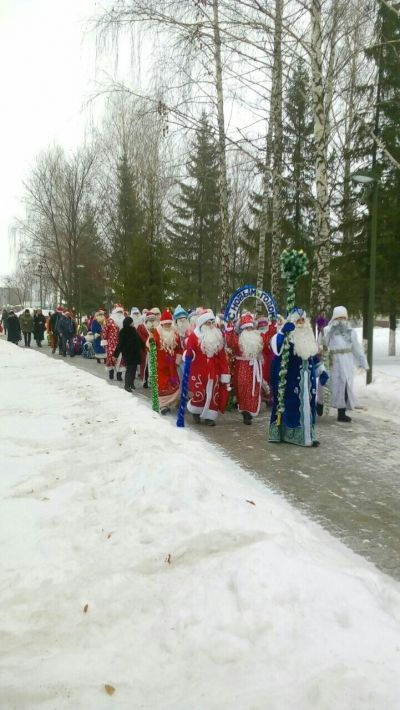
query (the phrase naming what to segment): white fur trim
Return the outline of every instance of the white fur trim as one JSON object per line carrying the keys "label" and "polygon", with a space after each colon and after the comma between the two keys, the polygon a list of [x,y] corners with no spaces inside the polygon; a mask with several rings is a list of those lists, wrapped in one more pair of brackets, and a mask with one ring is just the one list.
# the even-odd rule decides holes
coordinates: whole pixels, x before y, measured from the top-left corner
{"label": "white fur trim", "polygon": [[199,332],[201,328],[206,322],[207,322],[211,320],[215,321],[215,317],[214,312],[210,310],[198,316],[197,322],[196,325]]}
{"label": "white fur trim", "polygon": [[230,383],[231,378],[230,374],[224,374],[220,375],[220,382],[224,384],[226,384]]}

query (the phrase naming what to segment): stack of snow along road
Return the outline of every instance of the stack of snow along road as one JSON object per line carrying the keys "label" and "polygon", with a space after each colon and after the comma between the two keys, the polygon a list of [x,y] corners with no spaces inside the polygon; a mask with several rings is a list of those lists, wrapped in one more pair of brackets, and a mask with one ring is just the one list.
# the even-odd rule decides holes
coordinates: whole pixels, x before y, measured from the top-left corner
{"label": "stack of snow along road", "polygon": [[1,583],[0,706],[3,710],[42,709],[100,710],[104,708],[160,710],[397,710],[400,706],[400,587],[300,514],[194,432],[176,427],[151,411],[148,404],[58,360],[51,360],[0,340],[1,446]]}

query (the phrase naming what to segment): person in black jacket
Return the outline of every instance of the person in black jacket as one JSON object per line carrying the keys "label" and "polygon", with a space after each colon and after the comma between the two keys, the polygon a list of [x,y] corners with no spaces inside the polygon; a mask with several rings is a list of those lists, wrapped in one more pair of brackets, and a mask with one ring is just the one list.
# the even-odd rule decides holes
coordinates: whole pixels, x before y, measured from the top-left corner
{"label": "person in black jacket", "polygon": [[52,353],[55,354],[58,345],[59,354],[61,355],[61,337],[58,332],[58,323],[63,313],[63,308],[60,306],[56,308],[55,313],[52,313],[49,319],[49,325],[48,327],[51,341]]}
{"label": "person in black jacket", "polygon": [[117,358],[121,353],[126,364],[125,383],[125,390],[131,392],[135,388],[134,381],[137,368],[141,360],[141,353],[145,346],[138,334],[133,324],[133,320],[129,315],[123,319],[123,326],[119,332],[118,343],[113,355]]}
{"label": "person in black jacket", "polygon": [[21,329],[19,320],[13,310],[10,310],[7,320],[7,339],[8,341],[18,345],[18,343],[21,339]]}
{"label": "person in black jacket", "polygon": [[33,328],[34,338],[36,342],[38,347],[42,347],[42,341],[44,338],[44,334],[46,322],[46,318],[43,314],[41,309],[38,309],[33,318]]}

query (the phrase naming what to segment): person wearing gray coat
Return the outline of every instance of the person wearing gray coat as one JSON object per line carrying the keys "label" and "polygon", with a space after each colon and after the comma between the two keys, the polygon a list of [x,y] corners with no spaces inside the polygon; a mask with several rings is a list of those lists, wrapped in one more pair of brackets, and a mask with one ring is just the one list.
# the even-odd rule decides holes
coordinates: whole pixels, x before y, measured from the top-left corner
{"label": "person wearing gray coat", "polygon": [[24,338],[25,347],[30,347],[31,338],[33,330],[33,319],[30,313],[29,309],[25,309],[24,313],[19,318],[21,330],[23,334]]}

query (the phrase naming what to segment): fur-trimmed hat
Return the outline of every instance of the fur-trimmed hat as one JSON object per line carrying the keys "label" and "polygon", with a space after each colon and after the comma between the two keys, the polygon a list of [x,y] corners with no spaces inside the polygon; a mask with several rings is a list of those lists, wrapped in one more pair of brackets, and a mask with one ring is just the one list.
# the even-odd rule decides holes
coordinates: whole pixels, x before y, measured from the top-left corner
{"label": "fur-trimmed hat", "polygon": [[243,315],[242,315],[239,322],[239,326],[240,330],[242,330],[250,327],[254,327],[255,324],[253,315],[251,313],[247,313]]}
{"label": "fur-trimmed hat", "polygon": [[257,328],[264,328],[269,326],[269,321],[267,317],[263,316],[259,318],[257,322]]}
{"label": "fur-trimmed hat", "polygon": [[123,305],[119,304],[115,304],[113,307],[112,312],[120,312],[124,313],[124,309]]}
{"label": "fur-trimmed hat", "polygon": [[332,317],[331,319],[332,321],[338,318],[348,318],[348,314],[347,309],[343,306],[338,306],[333,309]]}
{"label": "fur-trimmed hat", "polygon": [[299,307],[295,307],[288,313],[287,317],[287,321],[292,322],[290,323],[295,323],[300,319],[305,319],[307,314],[305,310]]}
{"label": "fur-trimmed hat", "polygon": [[209,309],[200,314],[197,319],[196,327],[200,330],[201,328],[206,322],[211,321],[215,321],[215,316],[212,310],[210,309]]}
{"label": "fur-trimmed hat", "polygon": [[151,310],[148,310],[146,314],[144,316],[144,321],[145,323],[150,320],[155,321],[157,317],[155,313]]}
{"label": "fur-trimmed hat", "polygon": [[161,315],[160,321],[160,325],[171,324],[172,324],[172,316],[171,312],[167,309],[165,309]]}
{"label": "fur-trimmed hat", "polygon": [[179,305],[175,308],[173,316],[174,320],[176,320],[180,318],[188,318],[188,312],[180,305]]}

